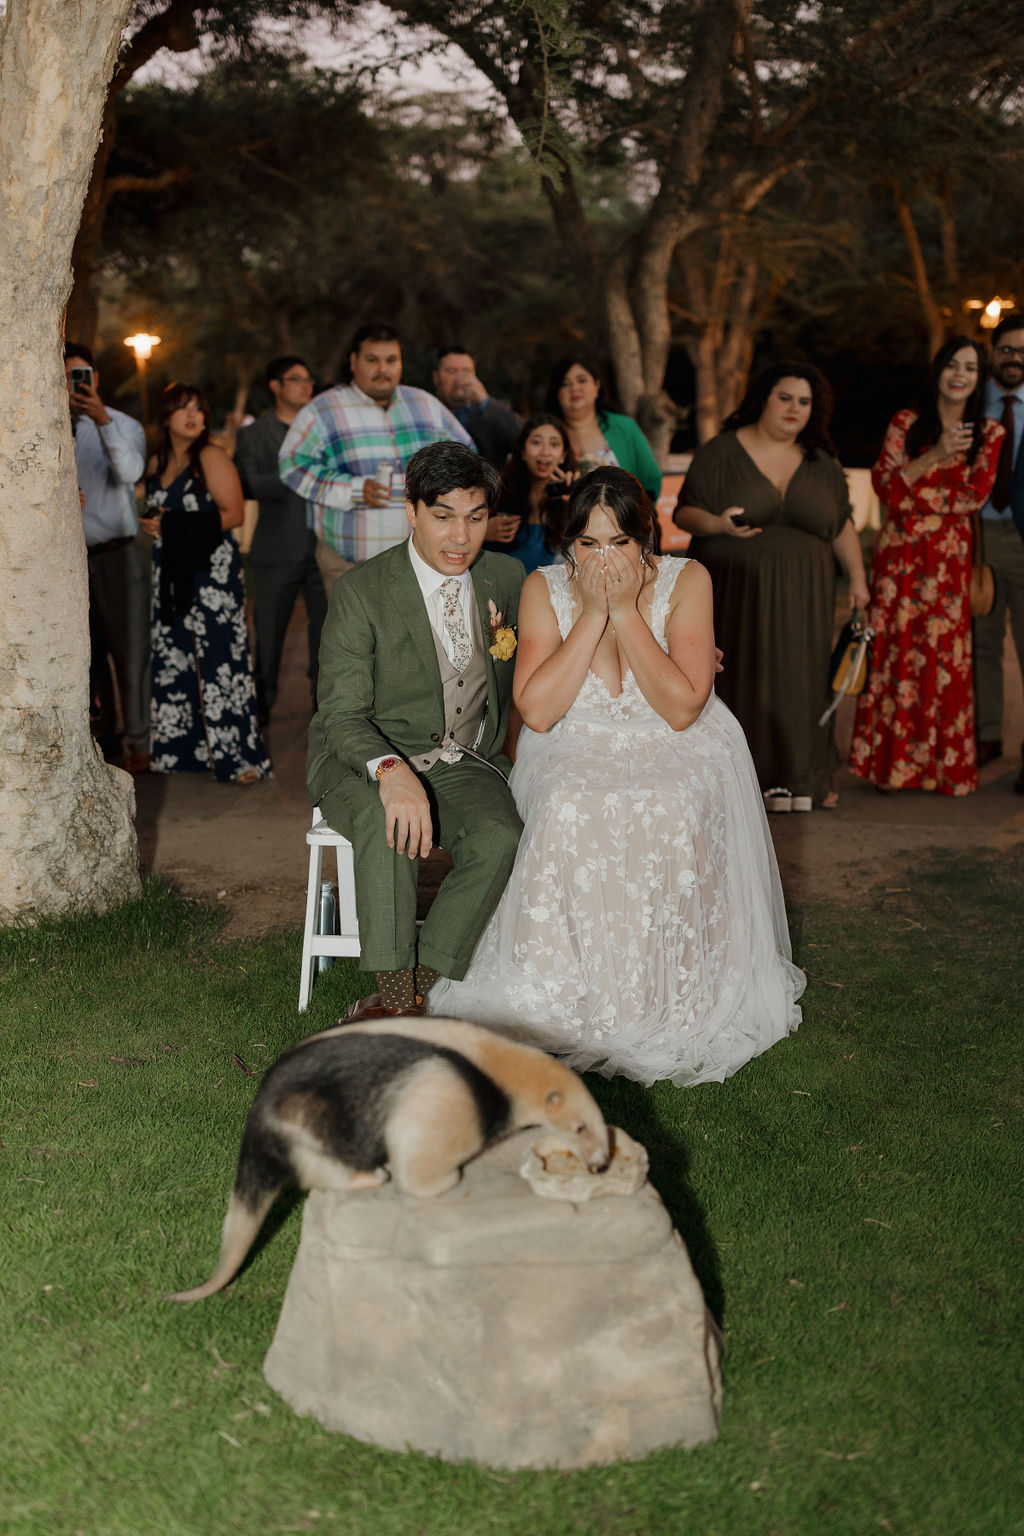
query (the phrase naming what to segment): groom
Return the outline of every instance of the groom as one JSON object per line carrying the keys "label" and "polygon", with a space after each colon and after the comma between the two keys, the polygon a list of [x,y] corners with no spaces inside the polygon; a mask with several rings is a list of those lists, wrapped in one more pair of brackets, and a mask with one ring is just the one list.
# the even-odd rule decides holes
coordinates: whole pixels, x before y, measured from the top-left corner
{"label": "groom", "polygon": [[[519,593],[524,574],[519,562],[505,555],[481,552],[488,520],[502,490],[498,472],[471,449],[451,441],[431,444],[414,454],[406,469],[406,509],[412,537],[345,573],[332,590],[321,642],[317,713],[310,725],[307,780],[312,801],[353,846],[362,969],[376,971],[379,995],[363,1000],[353,1015],[414,1011],[439,975],[460,980],[511,871],[522,827],[506,782],[511,763],[502,752],[509,719]],[[436,841],[450,852],[454,866],[443,882],[416,939],[417,862]]]}

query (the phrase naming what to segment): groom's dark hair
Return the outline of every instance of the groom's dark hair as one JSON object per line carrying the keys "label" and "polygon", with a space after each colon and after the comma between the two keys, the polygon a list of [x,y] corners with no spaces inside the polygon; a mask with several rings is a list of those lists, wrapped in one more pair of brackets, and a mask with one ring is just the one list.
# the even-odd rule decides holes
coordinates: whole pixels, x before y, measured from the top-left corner
{"label": "groom's dark hair", "polygon": [[406,466],[405,496],[415,509],[421,501],[428,506],[434,505],[439,498],[456,489],[482,491],[489,511],[496,507],[502,488],[502,479],[497,469],[468,446],[452,441],[432,443],[417,451]]}
{"label": "groom's dark hair", "polygon": [[571,494],[558,540],[559,552],[568,558],[573,544],[585,530],[593,510],[599,506],[607,508],[614,518],[621,532],[637,542],[645,556],[652,556],[655,546],[655,512],[649,497],[641,484],[633,475],[621,468],[608,466],[596,469],[585,475],[577,482]]}

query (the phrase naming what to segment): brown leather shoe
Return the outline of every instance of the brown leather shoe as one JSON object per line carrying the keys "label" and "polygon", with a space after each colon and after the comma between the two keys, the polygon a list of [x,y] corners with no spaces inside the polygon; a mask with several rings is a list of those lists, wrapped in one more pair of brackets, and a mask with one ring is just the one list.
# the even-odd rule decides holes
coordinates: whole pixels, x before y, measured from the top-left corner
{"label": "brown leather shoe", "polygon": [[132,775],[147,773],[150,771],[150,754],[127,748],[124,753],[122,767]]}
{"label": "brown leather shoe", "polygon": [[379,992],[363,998],[351,1005],[340,1022],[351,1023],[380,1018],[423,1016],[425,1011],[422,1000],[407,1008],[390,1008],[383,1005]]}
{"label": "brown leather shoe", "polygon": [[977,766],[981,768],[1000,758],[1003,753],[1003,745],[1001,740],[996,740],[977,741]]}

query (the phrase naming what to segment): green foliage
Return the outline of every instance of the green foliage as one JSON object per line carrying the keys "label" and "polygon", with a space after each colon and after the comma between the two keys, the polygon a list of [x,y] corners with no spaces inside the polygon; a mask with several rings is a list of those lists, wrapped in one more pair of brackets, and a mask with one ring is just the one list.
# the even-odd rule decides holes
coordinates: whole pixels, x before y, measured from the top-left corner
{"label": "green foliage", "polygon": [[[964,321],[963,300],[1024,291],[1024,105],[1018,87],[1024,37],[1011,8],[982,0],[917,0],[880,12],[873,0],[846,0],[810,7],[797,0],[760,0],[742,20],[718,78],[701,52],[722,7],[697,0],[411,0],[388,0],[379,32],[393,47],[420,53],[454,44],[486,76],[493,96],[471,108],[453,97],[397,102],[369,94],[372,70],[350,80],[304,67],[297,35],[263,23],[321,15],[343,36],[347,6],[330,0],[267,4],[221,4],[197,11],[213,64],[190,88],[142,87],[126,92],[112,176],[104,270],[108,308],[165,336],[155,372],[197,374],[228,405],[236,386],[279,349],[308,353],[323,378],[336,375],[354,324],[374,313],[398,322],[406,338],[407,378],[429,384],[430,346],[454,332],[480,351],[488,383],[524,409],[546,363],[570,337],[601,343],[610,258],[625,252],[626,300],[648,358],[659,353],[648,327],[663,302],[674,342],[697,360],[700,339],[720,336],[713,366],[728,394],[759,331],[762,351],[857,349],[864,358],[919,357],[927,348],[926,326],[894,198],[905,197],[919,237],[933,297],[951,328]],[[676,252],[661,295],[645,261],[665,242]],[[705,145],[697,130],[705,95],[719,85],[723,102]],[[182,175],[161,191],[123,179]],[[137,14],[153,21],[173,8],[154,0]],[[394,19],[414,30],[407,45],[389,37]]]}
{"label": "green foliage", "polygon": [[[1022,1291],[1017,1224],[1022,1178],[1019,964],[1010,939],[1024,922],[1024,855],[1003,854],[905,869],[898,891],[878,891],[870,911],[812,908],[792,915],[809,981],[801,1030],[723,1084],[688,1090],[595,1082],[607,1114],[650,1147],[653,1178],[684,1237],[725,1339],[725,1409],[719,1440],[689,1453],[665,1450],[636,1465],[511,1475],[374,1450],[297,1418],[267,1387],[260,1372],[297,1242],[300,1201],[281,1202],[243,1274],[221,1295],[187,1310],[162,1305],[160,1295],[209,1271],[254,1079],[297,1034],[298,937],[229,944],[216,938],[217,917],[150,884],[141,902],[111,915],[1,936],[3,1242],[0,1246],[0,1396],[4,1417],[0,1518],[2,1536],[241,1536],[298,1529],[358,1536],[737,1536],[865,1536],[881,1530],[908,1536],[1012,1536],[1023,1531],[1019,1394]],[[319,980],[303,1030],[324,1027],[366,984],[347,961]]]}
{"label": "green foliage", "polygon": [[[901,180],[915,205],[930,273],[953,324],[966,297],[1024,287],[1019,234],[1024,215],[1024,108],[1018,86],[1024,39],[1012,10],[980,0],[926,0],[881,11],[873,0],[843,0],[813,8],[794,0],[761,0],[741,23],[723,83],[724,102],[691,195],[686,189],[689,87],[698,95],[711,83],[700,79],[700,39],[715,8],[690,0],[638,5],[575,0],[552,7],[394,1],[394,13],[458,43],[490,79],[531,148],[545,144],[538,122],[561,134],[555,159],[562,174],[611,166],[643,192],[620,234],[632,241],[634,272],[640,269],[660,212],[684,202],[692,215],[677,256],[694,283],[673,282],[669,297],[677,340],[725,325],[756,326],[783,299],[788,329],[836,309],[838,343],[891,341],[894,332],[923,326],[905,244],[892,206],[892,182]],[[755,256],[759,276],[753,290],[722,254],[732,240]],[[950,232],[961,253],[950,270]],[[944,232],[934,211],[939,202],[947,212]]]}
{"label": "green foliage", "polygon": [[366,100],[360,87],[328,73],[278,62],[268,77],[225,64],[184,90],[149,84],[126,93],[113,176],[152,178],[164,167],[181,167],[182,180],[155,190],[125,191],[114,198],[106,226],[108,303],[126,314],[141,304],[165,343],[153,362],[158,376],[197,375],[219,396],[230,400],[238,371],[256,372],[268,356],[292,349],[308,357],[323,380],[336,376],[352,332],[363,319],[381,316],[398,325],[405,341],[407,381],[429,384],[433,347],[457,335],[477,349],[490,387],[521,399],[528,389],[533,347],[558,346],[570,303],[570,277],[521,151],[510,150],[493,118],[469,107],[455,121],[449,104],[427,98],[394,105]]}

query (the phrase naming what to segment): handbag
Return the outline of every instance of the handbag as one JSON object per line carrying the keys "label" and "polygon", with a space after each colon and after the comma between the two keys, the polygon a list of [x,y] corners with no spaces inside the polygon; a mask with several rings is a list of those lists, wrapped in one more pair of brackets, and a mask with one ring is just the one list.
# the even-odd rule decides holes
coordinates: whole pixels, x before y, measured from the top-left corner
{"label": "handbag", "polygon": [[982,560],[980,517],[977,509],[972,516],[972,561],[969,584],[970,613],[972,618],[984,617],[991,613],[995,599],[995,585],[992,567]]}
{"label": "handbag", "polygon": [[844,697],[861,693],[866,683],[868,670],[868,656],[876,631],[861,618],[855,606],[848,622],[841,631],[831,659],[830,671],[833,700],[819,720],[819,726],[826,726]]}

